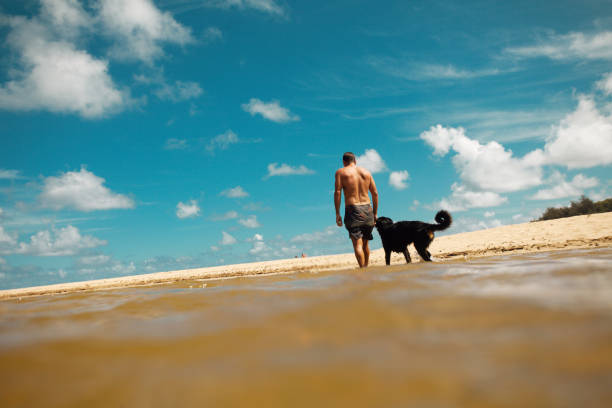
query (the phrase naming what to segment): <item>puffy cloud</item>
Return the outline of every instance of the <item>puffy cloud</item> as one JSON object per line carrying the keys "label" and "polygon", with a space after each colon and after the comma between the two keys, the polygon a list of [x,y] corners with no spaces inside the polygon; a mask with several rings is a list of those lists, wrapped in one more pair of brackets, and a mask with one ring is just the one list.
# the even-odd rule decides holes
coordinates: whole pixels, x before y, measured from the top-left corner
{"label": "puffy cloud", "polygon": [[597,89],[598,88],[603,91],[606,95],[612,95],[612,72],[605,74],[603,78],[599,81],[596,83]]}
{"label": "puffy cloud", "polygon": [[247,217],[248,218],[238,220],[239,223],[244,226],[248,228],[257,228],[261,226],[257,220],[257,218],[255,215],[251,215]]}
{"label": "puffy cloud", "polygon": [[598,110],[592,97],[580,96],[578,105],[575,111],[567,115],[555,129],[554,134],[547,140],[544,150],[547,163],[564,165],[570,168],[587,168],[612,163],[612,115],[604,116]]}
{"label": "puffy cloud", "polygon": [[588,34],[580,32],[569,33],[562,35],[554,34],[534,45],[507,48],[506,52],[511,55],[523,58],[545,57],[558,60],[565,59],[612,59],[612,31],[603,31],[598,33]]}
{"label": "puffy cloud", "polygon": [[565,176],[556,171],[551,177],[550,182],[554,187],[540,190],[530,198],[534,200],[546,200],[570,197],[576,197],[582,195],[585,189],[594,187],[599,184],[599,180],[594,177],[587,177],[581,174],[576,175],[570,182],[566,181]]}
{"label": "puffy cloud", "polygon": [[77,0],[41,0],[41,15],[42,19],[47,21],[56,30],[60,31],[62,35],[70,37],[77,35],[79,29],[89,26],[93,23],[91,16],[84,10]]}
{"label": "puffy cloud", "polygon": [[495,217],[495,212],[492,211],[488,211],[484,213],[484,217],[489,218],[493,217],[494,215]]}
{"label": "puffy cloud", "polygon": [[187,203],[179,202],[177,205],[176,216],[181,219],[199,216],[200,212],[200,208],[196,200],[191,200]]}
{"label": "puffy cloud", "polygon": [[387,170],[386,164],[379,154],[375,149],[366,149],[364,154],[356,157],[356,162],[358,166],[365,168],[372,173],[377,173],[382,172]]}
{"label": "puffy cloud", "polygon": [[283,123],[300,120],[299,116],[292,114],[288,109],[281,107],[278,101],[274,101],[266,103],[256,98],[251,98],[248,104],[242,104],[242,109],[254,116],[258,114],[267,119],[279,123]]}
{"label": "puffy cloud", "polygon": [[447,128],[437,125],[424,132],[420,136],[425,142],[434,148],[434,154],[442,156],[448,153],[451,149],[455,151],[452,161],[461,178],[470,190],[478,190],[492,192],[508,192],[517,191],[540,185],[542,181],[542,166],[544,159],[542,152],[538,150],[533,151],[521,158],[514,158],[511,150],[507,150],[497,142],[492,141],[484,145],[465,136],[465,131],[461,128]]}
{"label": "puffy cloud", "polygon": [[230,129],[224,133],[216,136],[212,139],[211,139],[206,147],[207,150],[212,153],[215,149],[226,150],[230,145],[238,143],[240,141],[237,135]]}
{"label": "puffy cloud", "polygon": [[10,79],[0,86],[0,108],[10,110],[48,110],[52,112],[76,113],[86,118],[95,118],[119,111],[132,102],[129,95],[117,87],[108,73],[108,62],[94,57],[85,51],[76,49],[73,43],[61,40],[54,40],[48,29],[37,20],[29,20],[19,17],[8,18],[10,32],[6,41],[19,55],[20,66],[11,68],[9,72]]}
{"label": "puffy cloud", "polygon": [[252,255],[258,255],[270,249],[266,244],[264,241],[263,236],[260,234],[255,234],[252,239],[249,240],[253,242],[253,245],[249,252]]}
{"label": "puffy cloud", "polygon": [[389,180],[389,184],[393,187],[398,190],[402,190],[407,188],[409,186],[406,182],[409,178],[409,173],[405,170],[400,171],[394,171],[390,173]]}
{"label": "puffy cloud", "polygon": [[236,243],[237,243],[237,241],[233,236],[228,233],[224,231],[222,231],[222,238],[220,242],[221,245],[232,245]]}
{"label": "puffy cloud", "polygon": [[92,236],[82,236],[77,228],[70,225],[58,230],[43,230],[31,236],[29,242],[21,242],[15,248],[4,252],[40,256],[52,256],[73,255],[84,249],[94,248],[102,245],[106,245],[106,241],[98,239]]}
{"label": "puffy cloud", "polygon": [[315,174],[315,172],[303,165],[293,167],[289,165],[285,164],[278,165],[278,163],[272,163],[267,166],[268,172],[267,178],[275,176],[303,175]]}
{"label": "puffy cloud", "polygon": [[134,204],[133,200],[121,194],[114,193],[104,186],[105,179],[97,176],[83,168],[78,172],[68,172],[64,173],[58,177],[48,177],[44,180],[44,184],[39,199],[43,206],[59,210],[65,207],[73,208],[80,211],[89,211],[128,208],[133,208]]}
{"label": "puffy cloud", "polygon": [[172,43],[180,45],[185,45],[194,41],[189,28],[184,27],[174,19],[170,13],[161,11],[149,0],[101,0],[99,6],[99,17],[110,35],[118,41],[112,52],[115,57],[128,60],[139,60],[150,64],[156,59],[164,55],[161,45],[163,43]]}
{"label": "puffy cloud", "polygon": [[501,196],[495,192],[487,191],[475,191],[469,190],[466,186],[455,183],[451,187],[452,192],[450,197],[442,199],[440,202],[434,205],[449,211],[463,211],[472,208],[484,208],[497,206],[507,202],[507,198]]}
{"label": "puffy cloud", "polygon": [[225,196],[229,198],[242,198],[247,197],[250,195],[240,186],[236,186],[236,187],[225,190],[220,193],[220,195]]}

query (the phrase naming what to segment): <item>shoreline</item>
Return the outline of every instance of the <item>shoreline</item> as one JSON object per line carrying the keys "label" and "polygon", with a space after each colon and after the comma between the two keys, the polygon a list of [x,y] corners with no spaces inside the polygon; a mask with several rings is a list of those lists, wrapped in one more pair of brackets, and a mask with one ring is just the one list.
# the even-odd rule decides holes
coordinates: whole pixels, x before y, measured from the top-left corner
{"label": "shoreline", "polygon": [[[458,260],[502,255],[604,247],[612,247],[612,212],[510,225],[476,231],[436,237],[429,249],[435,261]],[[25,297],[61,294],[88,291],[116,289],[199,279],[212,279],[285,273],[308,272],[319,272],[335,269],[349,269],[356,268],[356,262],[352,253],[307,257],[180,270],[85,281],[39,286],[25,288],[0,290],[0,300],[7,300]],[[371,252],[370,266],[384,266],[384,251],[379,249]],[[403,255],[393,253],[391,265],[404,263]],[[422,261],[411,244],[410,251],[414,263]],[[347,238],[347,246],[351,245]]]}

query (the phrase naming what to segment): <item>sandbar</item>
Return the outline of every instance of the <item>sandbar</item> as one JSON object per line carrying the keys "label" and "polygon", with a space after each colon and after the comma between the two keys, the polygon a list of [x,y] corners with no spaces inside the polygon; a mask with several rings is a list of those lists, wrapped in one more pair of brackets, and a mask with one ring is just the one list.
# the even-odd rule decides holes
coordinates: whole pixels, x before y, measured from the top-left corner
{"label": "sandbar", "polygon": [[[603,247],[612,246],[612,212],[543,221],[531,222],[437,237],[431,245],[429,249],[435,261],[464,260],[499,255]],[[162,272],[104,279],[14,289],[0,290],[0,300],[11,299],[30,296],[51,295],[83,291],[101,290],[175,282],[184,280],[213,279],[283,273],[308,272],[319,272],[328,270],[356,268],[356,263],[353,252],[341,254],[287,259]],[[384,265],[384,253],[382,249],[372,251],[370,262],[371,266]],[[394,254],[392,264],[405,263],[402,255]],[[410,250],[413,262],[421,261],[411,245]],[[347,248],[351,247],[347,237]],[[379,238],[375,232],[375,240]]]}

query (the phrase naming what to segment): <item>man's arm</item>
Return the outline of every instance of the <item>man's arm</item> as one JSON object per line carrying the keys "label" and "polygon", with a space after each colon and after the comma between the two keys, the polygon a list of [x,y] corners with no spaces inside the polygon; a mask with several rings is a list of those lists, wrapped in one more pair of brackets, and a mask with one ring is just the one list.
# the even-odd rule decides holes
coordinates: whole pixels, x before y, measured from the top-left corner
{"label": "man's arm", "polygon": [[340,214],[341,195],[342,189],[342,184],[341,180],[340,171],[337,171],[335,175],[334,203],[336,214],[336,222],[339,227],[343,226],[342,225],[342,218]]}
{"label": "man's arm", "polygon": [[373,213],[376,221],[377,216],[378,204],[378,194],[375,182],[371,174],[370,175],[370,183],[369,190],[372,196],[373,209]]}

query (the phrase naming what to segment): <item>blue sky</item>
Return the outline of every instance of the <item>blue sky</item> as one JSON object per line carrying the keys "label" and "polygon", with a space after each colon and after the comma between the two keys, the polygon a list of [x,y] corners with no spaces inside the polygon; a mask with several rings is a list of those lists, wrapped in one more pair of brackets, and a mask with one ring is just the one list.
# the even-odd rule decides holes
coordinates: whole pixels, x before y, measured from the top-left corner
{"label": "blue sky", "polygon": [[[537,218],[547,206],[564,205],[584,193],[597,200],[610,196],[612,151],[612,3],[600,1],[502,2],[401,1],[153,0],[29,0],[0,2],[0,16],[0,289],[194,267],[351,251],[345,230],[334,226],[333,175],[345,150],[358,154],[358,164],[372,170],[380,193],[380,214],[393,218],[430,220],[441,207],[451,211],[456,221],[448,234],[522,222]],[[372,246],[381,247],[377,235]]]}

